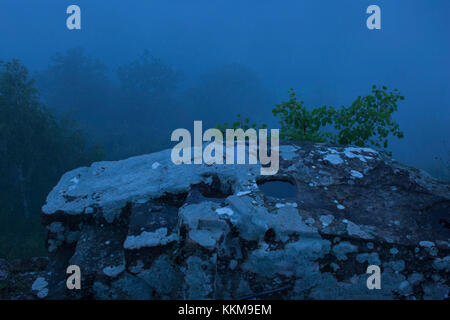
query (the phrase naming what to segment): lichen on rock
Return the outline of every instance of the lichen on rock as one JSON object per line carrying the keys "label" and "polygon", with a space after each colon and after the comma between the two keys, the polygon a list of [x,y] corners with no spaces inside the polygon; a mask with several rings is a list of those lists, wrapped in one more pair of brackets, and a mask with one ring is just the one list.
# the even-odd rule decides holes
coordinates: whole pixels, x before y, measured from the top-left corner
{"label": "lichen on rock", "polygon": [[[50,259],[44,284],[41,278],[34,283],[33,291],[39,298],[60,299],[84,298],[113,299],[236,299],[275,290],[270,297],[285,299],[427,299],[446,299],[449,292],[449,230],[442,221],[448,222],[450,209],[449,185],[435,180],[413,169],[395,162],[371,148],[328,146],[324,144],[300,143],[280,146],[280,170],[275,176],[260,176],[260,165],[176,165],[171,162],[169,150],[112,162],[100,162],[65,173],[49,195],[42,211],[43,222],[47,228]],[[286,181],[295,186],[295,199],[276,198],[259,190],[258,184],[271,180]],[[82,291],[67,290],[65,286],[65,268],[71,264],[79,265],[83,276]],[[369,290],[366,285],[368,264],[378,264],[382,270],[382,290]]]}

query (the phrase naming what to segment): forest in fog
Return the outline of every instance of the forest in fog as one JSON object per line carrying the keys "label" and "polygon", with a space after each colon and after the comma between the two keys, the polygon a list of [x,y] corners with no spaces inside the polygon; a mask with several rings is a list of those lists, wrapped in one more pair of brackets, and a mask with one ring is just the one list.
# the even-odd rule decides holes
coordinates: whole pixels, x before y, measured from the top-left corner
{"label": "forest in fog", "polygon": [[352,1],[336,2],[296,1],[290,0],[281,2],[263,1],[235,2],[202,0],[194,3],[178,0],[170,2],[140,1],[132,6],[120,0],[110,0],[108,7],[101,1],[77,1],[82,13],[81,30],[67,30],[67,3],[41,3],[28,1],[5,1],[0,12],[0,27],[11,32],[3,32],[0,51],[0,257],[16,257],[44,255],[44,232],[41,222],[40,211],[46,197],[64,172],[100,160],[118,160],[171,147],[170,133],[177,128],[192,130],[194,120],[202,120],[204,129],[235,121],[238,114],[266,124],[270,128],[279,128],[278,119],[271,112],[275,106],[289,99],[289,89],[293,88],[308,110],[323,106],[349,106],[359,95],[366,96],[373,85],[399,89],[405,99],[399,102],[394,117],[405,137],[390,140],[388,149],[396,160],[422,169],[441,180],[450,180],[449,103],[450,94],[448,24],[447,1],[419,2],[412,7],[408,1],[379,1],[383,11],[382,30],[367,30],[367,5]]}
{"label": "forest in fog", "polygon": [[40,209],[48,193],[64,172],[100,160],[116,160],[160,150],[170,146],[170,133],[178,127],[191,127],[194,120],[201,119],[206,125],[213,127],[224,121],[232,121],[237,116],[230,109],[245,115],[255,114],[264,115],[263,106],[270,112],[271,101],[270,96],[261,83],[256,73],[249,68],[239,64],[229,64],[216,67],[203,75],[195,87],[181,89],[184,74],[145,51],[125,65],[112,69],[94,57],[88,56],[82,48],[78,47],[52,56],[47,68],[32,74],[20,60],[4,61],[1,66],[0,99],[0,125],[2,149],[0,167],[2,192],[0,201],[5,204],[0,209],[0,224],[9,228],[0,234],[0,252],[8,256],[27,255],[43,252],[43,231],[40,222]]}

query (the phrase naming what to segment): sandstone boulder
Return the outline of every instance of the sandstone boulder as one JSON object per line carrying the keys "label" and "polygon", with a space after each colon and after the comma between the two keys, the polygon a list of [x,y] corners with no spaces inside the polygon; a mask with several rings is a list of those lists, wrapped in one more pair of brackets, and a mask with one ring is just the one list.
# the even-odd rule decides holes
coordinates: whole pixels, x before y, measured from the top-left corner
{"label": "sandstone boulder", "polygon": [[[81,298],[106,299],[236,299],[250,297],[280,299],[446,299],[449,293],[449,227],[450,185],[435,180],[422,171],[399,164],[377,151],[367,148],[332,146],[321,144],[299,143],[280,146],[280,170],[275,176],[260,176],[259,165],[174,165],[170,159],[170,150],[113,162],[98,162],[66,173],[49,195],[42,211],[43,222],[48,230],[47,243],[50,259],[43,281],[47,282],[45,298],[56,299]],[[66,285],[66,267],[78,264],[82,273],[82,290],[67,290]],[[368,265],[378,265],[382,270],[380,290],[369,290],[366,285]],[[295,187],[295,195],[284,197],[281,188],[278,197],[263,190],[273,181]]]}

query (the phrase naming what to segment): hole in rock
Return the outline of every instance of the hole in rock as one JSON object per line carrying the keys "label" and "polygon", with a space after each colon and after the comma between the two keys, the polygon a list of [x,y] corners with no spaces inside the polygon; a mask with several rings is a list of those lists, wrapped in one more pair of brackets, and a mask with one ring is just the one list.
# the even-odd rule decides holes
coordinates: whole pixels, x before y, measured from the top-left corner
{"label": "hole in rock", "polygon": [[427,221],[431,221],[431,224],[436,235],[441,234],[445,238],[450,237],[450,224],[449,205],[449,201],[444,201],[437,203],[432,206],[426,211],[424,216],[426,217]]}
{"label": "hole in rock", "polygon": [[210,183],[207,183],[203,182],[195,186],[202,196],[208,198],[225,198],[233,194],[232,189],[230,184],[223,184],[217,176],[210,176],[207,178],[211,179]]}
{"label": "hole in rock", "polygon": [[275,231],[271,228],[265,232],[264,239],[264,241],[267,243],[271,243],[275,241],[276,236]]}
{"label": "hole in rock", "polygon": [[294,184],[289,181],[285,180],[272,180],[268,181],[264,181],[258,182],[258,186],[261,191],[267,196],[277,198],[288,199],[292,199],[296,198],[297,190]]}
{"label": "hole in rock", "polygon": [[188,193],[186,192],[182,192],[184,193],[172,194],[168,193],[164,193],[164,195],[155,201],[163,206],[172,206],[178,208],[179,208],[183,205],[186,200]]}
{"label": "hole in rock", "polygon": [[450,229],[450,220],[448,219],[443,218],[439,219],[439,224],[445,228],[448,229]]}

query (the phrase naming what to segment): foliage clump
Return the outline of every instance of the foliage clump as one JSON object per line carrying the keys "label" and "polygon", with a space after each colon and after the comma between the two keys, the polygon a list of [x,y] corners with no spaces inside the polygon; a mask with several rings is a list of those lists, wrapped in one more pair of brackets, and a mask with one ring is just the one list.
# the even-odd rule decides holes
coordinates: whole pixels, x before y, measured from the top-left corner
{"label": "foliage clump", "polygon": [[257,129],[263,129],[268,128],[266,124],[252,122],[251,124],[249,117],[245,118],[240,114],[237,115],[237,120],[229,125],[228,122],[226,122],[222,124],[218,124],[217,127],[221,132],[225,134],[227,128],[228,129],[237,129],[239,128],[244,130],[245,131],[250,128]]}
{"label": "foliage clump", "polygon": [[[331,106],[323,106],[314,108],[310,110],[305,106],[304,102],[300,100],[292,88],[289,92],[289,100],[276,105],[272,111],[273,115],[279,118],[281,139],[289,141],[300,141],[325,142],[333,144],[354,145],[362,147],[369,146],[384,148],[388,148],[388,138],[390,134],[399,138],[403,138],[403,133],[399,128],[398,124],[393,118],[393,114],[398,110],[398,101],[405,99],[396,88],[389,92],[386,86],[379,87],[373,86],[371,92],[365,96],[358,96],[350,106],[338,108]],[[238,114],[238,120],[232,124],[231,128],[238,128],[249,129],[250,119],[243,119]],[[217,126],[222,130],[228,127],[228,123]]]}
{"label": "foliage clump", "polygon": [[86,135],[69,119],[61,119],[54,116],[40,101],[37,89],[25,66],[19,60],[15,59],[5,63],[0,61],[0,221],[0,256],[16,257],[34,255],[39,252],[43,254],[43,239],[39,213],[46,196],[64,172],[102,158],[103,154],[102,147],[88,142]]}

